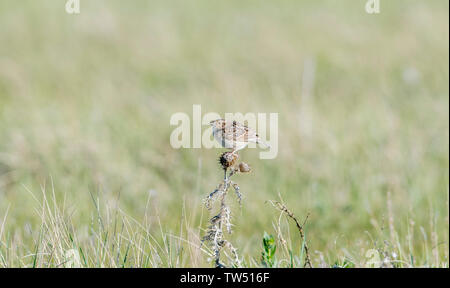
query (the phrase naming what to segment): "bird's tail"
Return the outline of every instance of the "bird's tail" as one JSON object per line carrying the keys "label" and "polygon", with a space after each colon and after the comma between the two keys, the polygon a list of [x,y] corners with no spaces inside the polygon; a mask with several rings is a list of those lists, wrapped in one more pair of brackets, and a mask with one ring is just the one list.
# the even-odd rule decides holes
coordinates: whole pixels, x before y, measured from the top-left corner
{"label": "bird's tail", "polygon": [[255,142],[258,144],[262,146],[262,148],[266,149],[271,147],[268,143],[260,139],[259,139]]}

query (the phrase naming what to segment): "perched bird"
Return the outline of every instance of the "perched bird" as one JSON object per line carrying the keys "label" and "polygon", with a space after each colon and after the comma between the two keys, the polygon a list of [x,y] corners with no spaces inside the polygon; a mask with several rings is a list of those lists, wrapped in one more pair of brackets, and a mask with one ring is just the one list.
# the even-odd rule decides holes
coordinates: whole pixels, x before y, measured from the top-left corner
{"label": "perched bird", "polygon": [[216,119],[218,120],[211,121],[210,124],[212,126],[214,138],[220,143],[222,147],[226,148],[231,149],[233,153],[240,150],[245,148],[250,142],[261,144],[264,148],[270,147],[268,144],[261,140],[257,133],[253,130],[235,121],[227,121],[224,119]]}

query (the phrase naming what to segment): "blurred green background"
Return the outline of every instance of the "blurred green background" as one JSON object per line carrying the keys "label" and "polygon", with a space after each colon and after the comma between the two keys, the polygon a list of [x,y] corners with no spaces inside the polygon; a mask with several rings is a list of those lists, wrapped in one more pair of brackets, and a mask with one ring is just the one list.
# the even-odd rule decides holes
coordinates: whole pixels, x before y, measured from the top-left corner
{"label": "blurred green background", "polygon": [[[259,160],[257,148],[244,150],[240,157],[253,167],[253,173],[235,177],[245,198],[241,208],[232,200],[235,227],[230,239],[244,257],[259,259],[263,232],[276,233],[273,226],[279,215],[266,201],[281,195],[291,210],[302,220],[309,213],[307,233],[315,264],[326,263],[331,265],[344,257],[363,258],[365,249],[396,238],[405,253],[414,255],[420,265],[441,265],[448,262],[449,112],[449,1],[381,0],[381,13],[369,15],[364,10],[366,1],[288,1],[89,1],[81,0],[81,14],[67,15],[63,0],[1,0],[0,5],[0,221],[3,257],[9,265],[26,266],[31,259],[24,257],[34,251],[40,225],[39,203],[44,191],[54,190],[58,203],[66,207],[81,243],[88,238],[88,228],[95,213],[92,194],[105,208],[118,205],[123,212],[139,220],[146,217],[161,224],[150,227],[150,233],[179,232],[186,218],[198,239],[207,225],[208,211],[203,208],[202,199],[215,188],[223,175],[217,164],[218,149],[173,149],[169,143],[171,114],[178,112],[192,113],[192,104],[202,104],[202,112],[279,112],[279,154],[275,160]],[[208,266],[207,262],[192,262],[187,257],[180,266]]]}

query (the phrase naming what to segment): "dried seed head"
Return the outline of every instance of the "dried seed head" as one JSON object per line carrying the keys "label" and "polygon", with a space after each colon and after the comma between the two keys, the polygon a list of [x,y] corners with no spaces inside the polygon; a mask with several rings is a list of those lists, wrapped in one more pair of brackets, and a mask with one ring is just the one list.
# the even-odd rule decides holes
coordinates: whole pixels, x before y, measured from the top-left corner
{"label": "dried seed head", "polygon": [[250,167],[247,163],[243,162],[242,161],[239,165],[239,172],[244,173],[246,173],[251,172],[251,168]]}
{"label": "dried seed head", "polygon": [[234,165],[236,161],[239,157],[237,153],[227,152],[223,152],[225,153],[222,153],[219,159],[219,163],[221,164],[222,168],[226,170],[228,168]]}

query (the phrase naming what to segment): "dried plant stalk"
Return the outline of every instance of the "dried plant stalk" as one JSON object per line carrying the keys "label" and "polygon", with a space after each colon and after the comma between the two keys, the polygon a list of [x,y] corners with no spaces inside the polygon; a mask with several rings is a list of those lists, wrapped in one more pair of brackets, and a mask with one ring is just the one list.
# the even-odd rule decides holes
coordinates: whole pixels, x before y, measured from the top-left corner
{"label": "dried plant stalk", "polygon": [[305,262],[304,267],[309,266],[307,267],[312,268],[309,251],[308,245],[304,235],[303,225],[304,226],[308,218],[308,215],[302,225],[301,226],[299,222],[295,216],[286,206],[286,205],[277,201],[271,200],[270,203],[276,208],[286,215],[294,221],[296,225],[303,243],[304,243],[305,255]]}
{"label": "dried plant stalk", "polygon": [[240,163],[237,169],[234,165],[239,157],[236,152],[226,152],[220,155],[219,161],[224,171],[224,178],[214,191],[209,194],[204,201],[207,209],[211,211],[213,203],[218,199],[220,199],[220,207],[218,213],[211,217],[209,221],[210,223],[206,234],[203,238],[201,243],[206,242],[212,246],[214,257],[215,267],[221,268],[225,267],[220,260],[221,250],[226,247],[230,251],[233,256],[232,262],[234,266],[239,267],[242,265],[238,255],[237,250],[229,241],[224,238],[224,228],[230,235],[232,232],[231,211],[226,202],[226,197],[231,186],[233,188],[238,199],[239,204],[241,204],[242,196],[238,184],[230,180],[233,175],[239,172],[245,173],[251,171],[248,165],[244,163]]}

